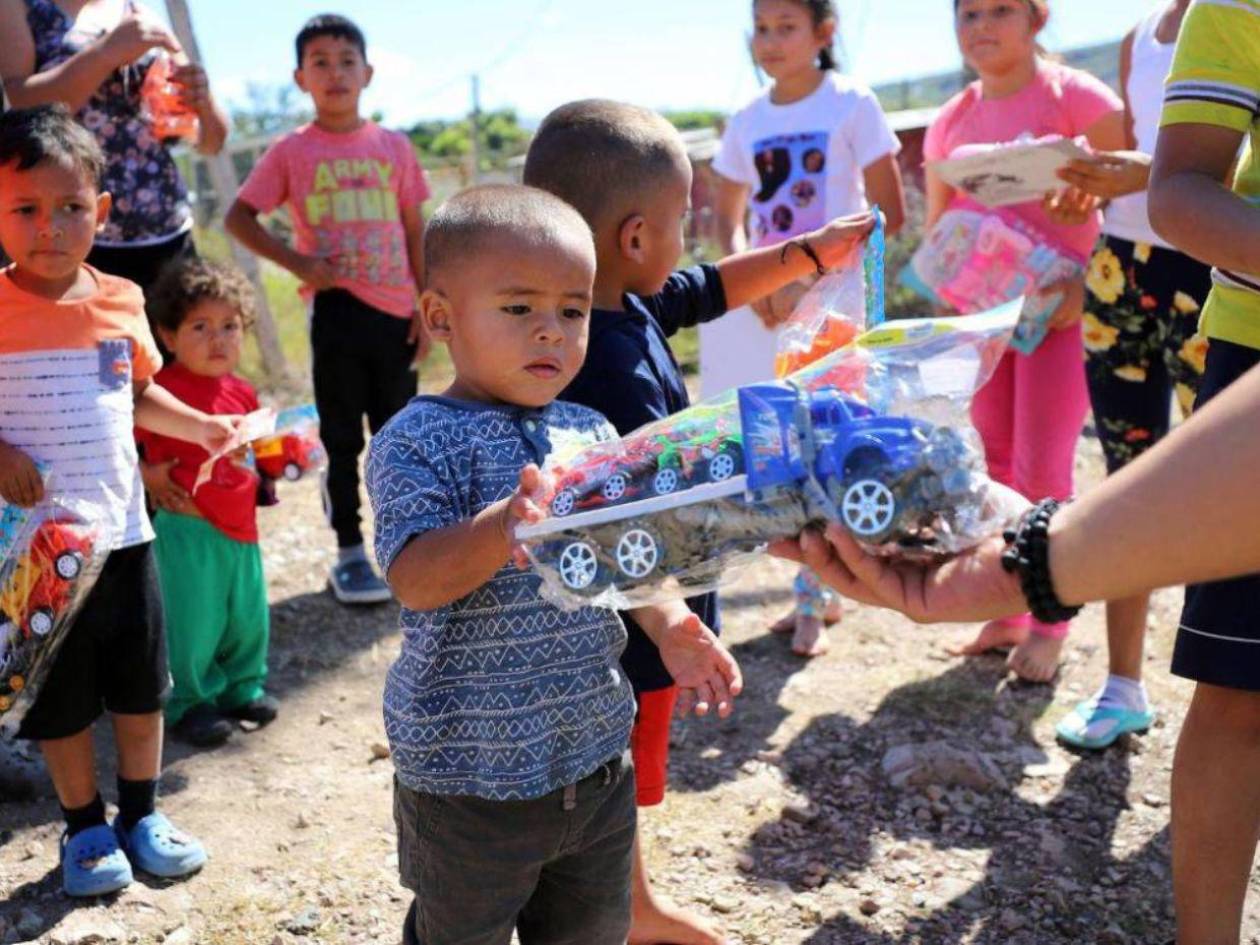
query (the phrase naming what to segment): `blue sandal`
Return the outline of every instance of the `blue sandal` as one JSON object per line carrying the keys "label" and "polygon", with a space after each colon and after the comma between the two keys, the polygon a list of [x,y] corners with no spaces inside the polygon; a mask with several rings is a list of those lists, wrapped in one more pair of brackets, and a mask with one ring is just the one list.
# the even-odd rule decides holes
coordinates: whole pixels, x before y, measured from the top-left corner
{"label": "blue sandal", "polygon": [[1089,699],[1077,705],[1056,727],[1056,734],[1059,740],[1072,747],[1090,750],[1102,750],[1115,743],[1121,736],[1132,733],[1144,734],[1155,721],[1155,712],[1150,709],[1144,712],[1118,707],[1101,707],[1096,699]]}
{"label": "blue sandal", "polygon": [[119,843],[133,866],[155,876],[166,878],[176,878],[188,875],[200,869],[207,860],[206,851],[198,840],[174,827],[163,813],[154,812],[141,819],[128,831],[116,822],[115,829]]}
{"label": "blue sandal", "polygon": [[68,896],[77,897],[100,896],[119,891],[132,883],[133,873],[131,865],[120,847],[115,831],[109,826],[103,824],[84,830],[69,838],[63,835],[60,853],[63,872],[63,890]]}

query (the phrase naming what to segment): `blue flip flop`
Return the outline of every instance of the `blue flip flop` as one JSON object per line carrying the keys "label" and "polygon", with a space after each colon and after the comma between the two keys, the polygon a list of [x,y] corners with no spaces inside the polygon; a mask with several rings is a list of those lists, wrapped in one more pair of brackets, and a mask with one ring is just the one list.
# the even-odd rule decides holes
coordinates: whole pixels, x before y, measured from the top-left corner
{"label": "blue flip flop", "polygon": [[1060,741],[1072,747],[1089,750],[1102,750],[1113,744],[1123,735],[1133,733],[1144,734],[1155,721],[1155,712],[1149,709],[1143,712],[1119,707],[1101,707],[1096,699],[1088,699],[1079,704],[1056,725],[1056,735]]}
{"label": "blue flip flop", "polygon": [[133,882],[132,867],[120,846],[114,830],[109,826],[102,824],[84,830],[69,838],[63,835],[60,854],[63,873],[63,888],[66,894],[73,897],[87,897],[100,896],[119,891]]}
{"label": "blue flip flop", "polygon": [[166,878],[176,878],[188,875],[200,869],[207,860],[206,851],[198,840],[178,829],[160,812],[154,812],[141,819],[128,831],[115,821],[115,830],[120,845],[133,866],[155,876]]}

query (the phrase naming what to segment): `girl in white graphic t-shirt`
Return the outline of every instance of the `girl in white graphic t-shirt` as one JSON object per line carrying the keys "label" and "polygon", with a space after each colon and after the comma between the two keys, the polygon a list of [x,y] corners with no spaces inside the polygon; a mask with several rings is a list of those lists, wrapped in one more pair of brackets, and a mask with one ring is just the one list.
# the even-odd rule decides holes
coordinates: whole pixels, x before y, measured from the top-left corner
{"label": "girl in white graphic t-shirt", "polygon": [[[719,177],[716,208],[723,254],[781,242],[877,203],[885,214],[888,234],[902,226],[906,205],[896,158],[899,146],[872,91],[837,72],[833,46],[838,22],[834,0],[755,0],[752,50],[757,64],[773,81],[769,89],[731,118],[713,166]],[[776,345],[772,326],[787,314],[808,285],[798,283],[763,301],[701,328],[702,394],[707,397],[735,386],[773,378]],[[838,600],[826,599],[813,576],[803,572],[797,583],[797,610],[774,626],[778,632],[794,631],[793,650],[803,656],[818,656],[827,649],[823,623],[839,619]]]}

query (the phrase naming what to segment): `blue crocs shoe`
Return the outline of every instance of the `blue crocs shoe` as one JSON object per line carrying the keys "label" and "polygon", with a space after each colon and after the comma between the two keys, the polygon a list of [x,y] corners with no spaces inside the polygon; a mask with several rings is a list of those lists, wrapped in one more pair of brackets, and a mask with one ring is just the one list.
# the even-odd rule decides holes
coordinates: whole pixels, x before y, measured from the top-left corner
{"label": "blue crocs shoe", "polygon": [[162,878],[176,878],[188,875],[200,869],[207,860],[206,851],[198,840],[174,827],[164,814],[155,811],[141,819],[128,831],[116,822],[115,829],[119,843],[133,867]]}
{"label": "blue crocs shoe", "polygon": [[101,896],[121,890],[133,882],[133,873],[131,865],[120,847],[115,831],[109,826],[102,824],[82,831],[70,838],[63,836],[61,844],[61,863],[63,871],[63,890],[68,896],[77,897]]}
{"label": "blue crocs shoe", "polygon": [[1144,734],[1156,720],[1154,710],[1140,711],[1112,706],[1102,707],[1096,699],[1088,699],[1079,704],[1056,725],[1056,734],[1059,740],[1068,746],[1089,750],[1100,750],[1111,746],[1123,735],[1131,733]]}
{"label": "blue crocs shoe", "polygon": [[329,578],[329,585],[335,597],[340,603],[352,605],[379,604],[391,600],[392,594],[389,587],[376,573],[366,559],[358,558],[339,563],[332,568]]}

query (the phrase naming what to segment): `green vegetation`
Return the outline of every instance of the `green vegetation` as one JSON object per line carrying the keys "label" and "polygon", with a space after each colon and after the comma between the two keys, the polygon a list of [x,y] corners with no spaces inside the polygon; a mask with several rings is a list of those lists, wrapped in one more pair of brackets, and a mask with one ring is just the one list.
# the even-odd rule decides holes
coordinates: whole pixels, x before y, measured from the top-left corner
{"label": "green vegetation", "polygon": [[[514,109],[503,109],[482,114],[476,124],[479,132],[480,160],[483,170],[501,167],[511,158],[526,153],[531,133],[521,125]],[[466,158],[472,152],[472,120],[467,118],[453,121],[437,120],[419,122],[407,132],[420,154],[422,161],[426,159],[450,160]]]}

